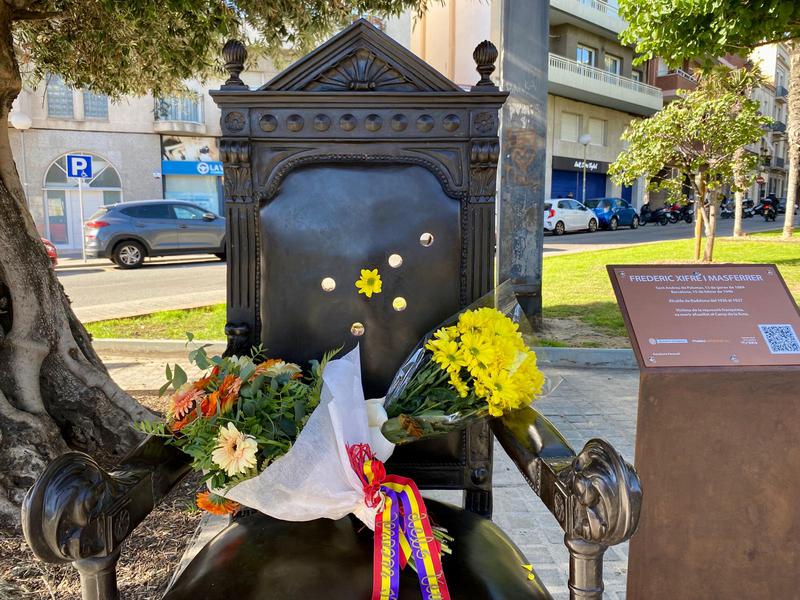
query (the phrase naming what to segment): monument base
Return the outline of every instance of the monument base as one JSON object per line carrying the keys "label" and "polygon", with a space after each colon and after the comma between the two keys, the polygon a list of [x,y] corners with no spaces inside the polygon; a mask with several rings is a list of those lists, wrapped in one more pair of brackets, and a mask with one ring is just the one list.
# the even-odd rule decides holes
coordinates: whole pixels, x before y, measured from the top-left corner
{"label": "monument base", "polygon": [[800,597],[800,366],[697,369],[662,368],[641,373],[635,463],[644,491],[640,525],[630,544],[627,598],[634,600],[784,599]]}

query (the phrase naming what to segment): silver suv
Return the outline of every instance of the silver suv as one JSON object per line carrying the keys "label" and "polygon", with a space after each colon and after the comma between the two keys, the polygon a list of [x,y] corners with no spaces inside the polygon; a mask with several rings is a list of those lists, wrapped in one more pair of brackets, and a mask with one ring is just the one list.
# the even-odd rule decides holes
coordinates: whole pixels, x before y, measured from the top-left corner
{"label": "silver suv", "polygon": [[91,216],[84,226],[86,256],[93,258],[108,258],[124,269],[140,267],[146,257],[204,253],[211,253],[224,260],[226,251],[225,230],[225,219],[187,202],[168,200],[150,200],[144,201],[126,202],[102,207]]}

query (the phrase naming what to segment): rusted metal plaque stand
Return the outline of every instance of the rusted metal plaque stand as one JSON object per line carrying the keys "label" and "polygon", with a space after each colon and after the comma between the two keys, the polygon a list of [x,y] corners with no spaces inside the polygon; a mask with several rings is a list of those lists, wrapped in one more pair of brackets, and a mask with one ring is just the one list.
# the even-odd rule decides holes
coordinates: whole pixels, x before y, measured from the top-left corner
{"label": "rusted metal plaque stand", "polygon": [[[800,365],[652,366],[649,347],[661,347],[633,306],[637,295],[620,289],[620,266],[608,268],[641,369],[635,464],[645,491],[639,528],[630,545],[627,597],[634,600],[679,599],[683,600],[800,598],[800,442]],[[761,314],[751,305],[747,313],[759,323],[785,323],[799,312],[781,279],[780,286],[790,319],[773,320],[775,313]],[[741,345],[741,336],[729,334],[740,326],[722,317],[719,334]],[[717,266],[699,268],[703,272],[724,272]],[[649,307],[657,321],[659,304]],[[629,277],[635,267],[626,266],[624,273]],[[714,363],[714,352],[709,350],[709,362]],[[678,337],[674,329],[669,338]]]}

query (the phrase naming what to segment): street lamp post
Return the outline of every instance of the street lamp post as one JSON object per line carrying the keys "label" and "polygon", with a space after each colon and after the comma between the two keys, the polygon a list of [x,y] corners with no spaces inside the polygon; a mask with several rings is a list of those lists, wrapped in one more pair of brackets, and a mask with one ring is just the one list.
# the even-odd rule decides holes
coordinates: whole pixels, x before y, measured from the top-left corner
{"label": "street lamp post", "polygon": [[26,161],[25,138],[25,131],[29,129],[32,125],[32,120],[30,116],[18,110],[13,110],[9,116],[9,122],[11,126],[20,131],[21,139],[21,152],[22,174],[22,181],[26,204],[30,207],[28,196],[28,187]]}
{"label": "street lamp post", "polygon": [[590,143],[592,139],[590,134],[587,133],[580,136],[579,141],[583,146],[583,157],[582,168],[583,176],[582,189],[581,202],[585,202],[586,198],[586,183],[587,161],[587,148]]}

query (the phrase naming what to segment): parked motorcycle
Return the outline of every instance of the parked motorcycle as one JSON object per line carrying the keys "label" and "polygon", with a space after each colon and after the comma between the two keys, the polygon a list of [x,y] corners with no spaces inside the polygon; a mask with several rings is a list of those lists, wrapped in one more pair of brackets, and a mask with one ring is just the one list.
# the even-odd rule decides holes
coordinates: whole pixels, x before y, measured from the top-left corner
{"label": "parked motorcycle", "polygon": [[693,208],[693,203],[687,201],[683,203],[676,202],[666,207],[666,214],[670,223],[678,223],[680,220],[690,224],[693,220],[694,209]]}
{"label": "parked motorcycle", "polygon": [[681,207],[678,202],[667,205],[666,214],[670,223],[677,223],[681,218]]}
{"label": "parked motorcycle", "polygon": [[743,201],[742,212],[742,218],[752,218],[755,214],[755,203],[751,200],[747,199]]}
{"label": "parked motorcycle", "polygon": [[664,207],[653,210],[649,207],[649,203],[643,205],[640,211],[640,216],[639,223],[642,227],[648,223],[658,223],[663,226],[667,225],[669,221],[669,217],[666,208]]}
{"label": "parked motorcycle", "polygon": [[776,198],[767,197],[755,207],[754,212],[764,217],[765,221],[775,221],[778,213],[778,208],[777,206],[778,202]]}

